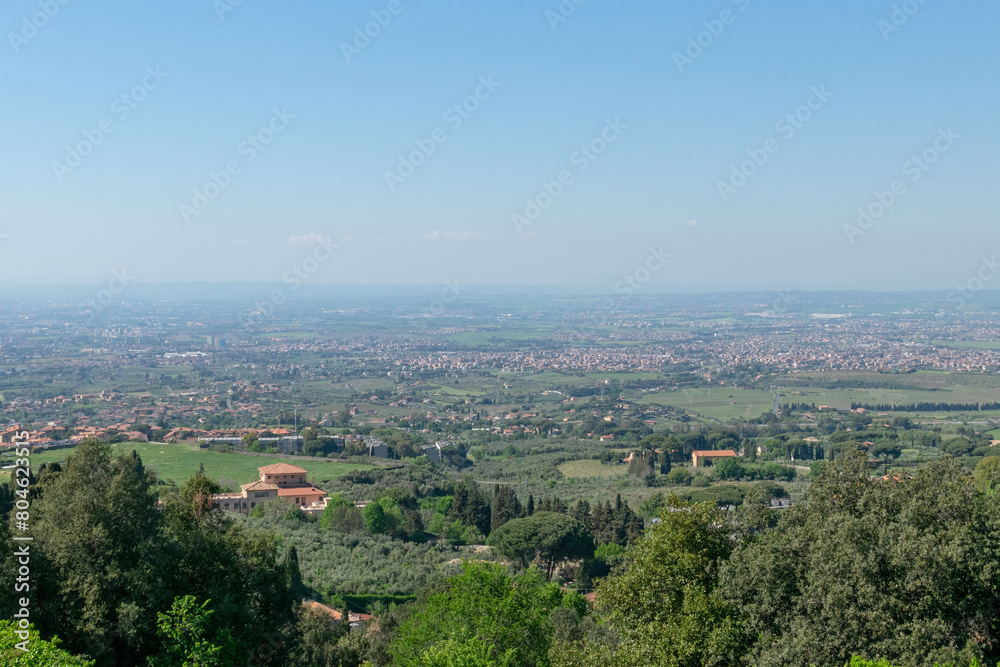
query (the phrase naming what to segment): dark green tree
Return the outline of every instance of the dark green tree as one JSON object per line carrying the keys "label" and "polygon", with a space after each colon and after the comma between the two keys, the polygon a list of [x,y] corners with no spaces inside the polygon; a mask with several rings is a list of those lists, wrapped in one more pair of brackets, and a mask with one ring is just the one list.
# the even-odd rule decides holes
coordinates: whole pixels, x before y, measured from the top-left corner
{"label": "dark green tree", "polygon": [[1000,558],[1000,507],[993,498],[977,492],[971,475],[954,460],[941,460],[915,470],[912,478],[872,479],[864,453],[827,463],[809,491],[809,501],[784,512],[776,528],[761,533],[737,549],[722,571],[720,588],[750,636],[757,638],[745,662],[763,667],[794,664],[841,667],[854,655],[908,664],[967,663],[974,658],[992,664],[1000,660],[1000,582],[993,573]]}
{"label": "dark green tree", "polygon": [[155,640],[155,617],[151,612],[169,600],[162,572],[168,566],[160,537],[162,515],[157,509],[156,477],[144,467],[137,454],[114,454],[110,446],[93,439],[83,441],[68,458],[65,468],[41,486],[41,492],[33,507],[35,549],[39,553],[38,566],[40,593],[37,621],[44,635],[57,630],[71,651],[105,660],[101,656],[147,655]]}
{"label": "dark green tree", "polygon": [[465,525],[474,527],[481,533],[485,535],[490,531],[491,516],[489,502],[487,497],[472,477],[467,477],[455,486],[454,497],[449,514],[450,518],[459,520]]}
{"label": "dark green tree", "polygon": [[513,520],[500,527],[490,537],[489,543],[497,548],[501,555],[518,563],[524,569],[537,557],[545,568],[546,576],[550,579],[557,564],[568,559],[582,559],[592,557],[594,550],[594,541],[586,526],[575,519],[562,514],[547,512],[536,512],[533,516]]}
{"label": "dark green tree", "polygon": [[522,509],[515,492],[509,487],[498,484],[492,500],[491,511],[491,523],[490,528],[492,532],[508,521],[518,518],[521,514]]}
{"label": "dark green tree", "polygon": [[736,665],[742,652],[743,638],[732,616],[730,606],[716,594],[719,568],[734,548],[731,531],[720,509],[712,504],[685,505],[672,495],[665,500],[667,511],[661,512],[661,519],[628,552],[628,567],[620,576],[605,578],[599,586],[598,601],[620,638],[612,664],[689,667]]}
{"label": "dark green tree", "polygon": [[556,585],[547,583],[538,570],[529,570],[511,578],[505,567],[495,564],[467,562],[463,574],[448,580],[445,589],[420,602],[402,625],[390,649],[394,664],[406,667],[473,665],[490,667],[513,666],[535,667],[549,664],[548,655],[552,640],[549,620],[553,611],[563,604],[563,595]]}

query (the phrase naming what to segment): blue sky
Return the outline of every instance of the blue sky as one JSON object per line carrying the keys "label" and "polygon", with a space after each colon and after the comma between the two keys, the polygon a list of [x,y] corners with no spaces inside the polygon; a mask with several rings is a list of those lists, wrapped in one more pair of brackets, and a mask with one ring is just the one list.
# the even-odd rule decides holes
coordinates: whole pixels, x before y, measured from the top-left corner
{"label": "blue sky", "polygon": [[[1000,248],[997,236],[998,72],[1000,5],[992,1],[911,0],[909,6],[880,0],[817,3],[716,0],[698,3],[571,1],[509,1],[502,3],[407,0],[348,3],[211,0],[142,3],[50,1],[9,0],[0,11],[0,111],[0,235],[5,283],[101,283],[123,268],[136,282],[213,281],[275,282],[294,271],[313,283],[590,285],[608,291],[627,275],[648,292],[699,287],[917,289],[952,290]],[[857,227],[858,207],[879,212],[877,191],[895,200],[865,228]],[[905,164],[926,151],[934,164]],[[527,198],[546,205],[533,220]],[[412,171],[399,163],[421,148]],[[354,41],[367,28],[375,37]]]}

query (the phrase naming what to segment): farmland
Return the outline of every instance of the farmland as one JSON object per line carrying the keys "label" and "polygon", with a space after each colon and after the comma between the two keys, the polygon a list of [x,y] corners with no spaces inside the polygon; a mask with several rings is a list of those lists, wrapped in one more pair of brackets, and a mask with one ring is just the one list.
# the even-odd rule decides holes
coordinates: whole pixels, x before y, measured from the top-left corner
{"label": "farmland", "polygon": [[[366,466],[318,459],[314,461],[252,456],[214,452],[186,444],[170,444],[131,442],[112,445],[116,450],[129,452],[135,449],[146,466],[156,471],[161,480],[172,480],[179,484],[198,471],[202,464],[208,476],[217,479],[234,480],[239,483],[251,482],[258,477],[257,468],[281,462],[285,462],[305,468],[311,477],[315,476],[316,484],[321,487],[341,475],[352,470],[368,468]],[[32,467],[35,471],[42,463],[66,460],[73,449],[62,449],[46,452],[39,452],[31,456]]]}
{"label": "farmland", "polygon": [[571,479],[580,478],[600,478],[621,476],[626,473],[626,467],[617,465],[610,465],[594,460],[576,460],[561,464],[558,469],[564,477]]}
{"label": "farmland", "polygon": [[650,394],[641,398],[638,402],[644,405],[659,405],[685,409],[713,419],[725,420],[741,418],[748,419],[757,417],[771,409],[773,404],[773,396],[771,392],[760,390],[743,390],[721,387],[720,388],[688,389],[680,391]]}

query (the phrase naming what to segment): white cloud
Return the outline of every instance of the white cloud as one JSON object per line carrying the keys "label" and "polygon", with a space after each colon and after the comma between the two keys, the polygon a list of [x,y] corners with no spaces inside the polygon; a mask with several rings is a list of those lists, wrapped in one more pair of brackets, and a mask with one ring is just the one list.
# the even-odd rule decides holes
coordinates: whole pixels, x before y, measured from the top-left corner
{"label": "white cloud", "polygon": [[479,232],[469,231],[458,232],[456,231],[446,231],[437,230],[423,235],[424,240],[431,241],[436,241],[440,240],[462,242],[467,242],[479,239],[486,239],[487,235]]}
{"label": "white cloud", "polygon": [[353,241],[355,237],[351,236],[335,240],[331,237],[324,234],[314,232],[308,234],[291,236],[286,242],[291,244],[312,243],[323,243],[341,245]]}
{"label": "white cloud", "polygon": [[328,237],[325,235],[318,233],[311,233],[309,234],[292,236],[288,239],[287,243],[317,243],[321,241],[326,241]]}

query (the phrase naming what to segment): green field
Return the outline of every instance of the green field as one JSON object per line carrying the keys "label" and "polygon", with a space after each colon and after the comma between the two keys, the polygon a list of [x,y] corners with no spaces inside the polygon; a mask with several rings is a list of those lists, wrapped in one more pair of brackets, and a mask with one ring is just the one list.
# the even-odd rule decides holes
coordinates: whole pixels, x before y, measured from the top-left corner
{"label": "green field", "polygon": [[996,350],[1000,349],[1000,341],[948,341],[937,340],[931,342],[935,346],[963,349],[983,349]]}
{"label": "green field", "polygon": [[776,385],[789,388],[850,388],[854,387],[887,388],[905,390],[948,390],[955,387],[962,387],[1000,390],[1000,373],[966,373],[935,371],[922,371],[914,373],[880,373],[872,371],[841,371],[816,371],[798,372],[776,377],[773,381]]}
{"label": "green field", "polygon": [[558,466],[559,471],[567,478],[586,478],[609,477],[619,476],[626,473],[626,468],[623,466],[609,465],[596,460],[578,460],[564,463]]}
{"label": "green field", "polygon": [[925,402],[938,403],[979,403],[1000,401],[1000,389],[962,385],[954,385],[937,390],[865,388],[853,389],[834,389],[803,387],[795,387],[782,390],[782,403],[814,403],[818,406],[825,405],[835,408],[848,409],[852,402],[875,404],[873,403],[904,404]]}
{"label": "green field", "polygon": [[773,405],[773,396],[769,391],[753,390],[743,390],[721,387],[705,389],[691,389],[680,391],[650,394],[641,398],[637,403],[644,404],[657,404],[686,409],[710,418],[725,420],[736,418],[752,419],[770,411]]}
{"label": "green field", "polygon": [[[156,471],[162,480],[170,479],[180,484],[198,471],[199,465],[203,464],[207,475],[212,478],[234,480],[239,483],[247,483],[260,477],[257,468],[283,462],[300,466],[308,471],[310,482],[315,475],[316,484],[321,487],[335,478],[349,471],[367,467],[360,465],[321,460],[311,461],[221,453],[200,449],[196,446],[185,444],[121,443],[112,446],[118,451],[130,452],[136,449],[146,466]],[[31,456],[32,467],[36,470],[43,462],[64,461],[74,449],[64,449],[47,452],[39,452]]]}

